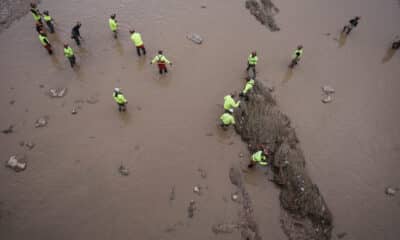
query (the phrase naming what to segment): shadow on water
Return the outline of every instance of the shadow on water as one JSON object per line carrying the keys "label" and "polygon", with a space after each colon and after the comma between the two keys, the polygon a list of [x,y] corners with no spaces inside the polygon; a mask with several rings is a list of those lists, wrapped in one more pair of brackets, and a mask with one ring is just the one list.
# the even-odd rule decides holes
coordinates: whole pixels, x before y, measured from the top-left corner
{"label": "shadow on water", "polygon": [[288,69],[285,74],[282,82],[282,85],[285,84],[292,78],[293,74],[293,68],[288,67]]}
{"label": "shadow on water", "polygon": [[347,39],[347,35],[345,33],[341,32],[338,40],[339,46],[339,48],[343,47],[345,44]]}
{"label": "shadow on water", "polygon": [[388,49],[385,56],[384,57],[381,62],[384,63],[388,62],[394,55],[396,51],[396,50],[390,47],[389,49],[388,47]]}
{"label": "shadow on water", "polygon": [[133,111],[133,109],[129,109],[129,105],[128,103],[126,112],[118,112],[119,114],[120,119],[121,119],[125,126],[129,125],[131,122],[131,118],[130,111]]}
{"label": "shadow on water", "polygon": [[76,64],[73,69],[74,72],[77,80],[82,81],[80,82],[84,81],[84,74],[82,70],[80,65]]}
{"label": "shadow on water", "polygon": [[118,37],[115,41],[116,42],[115,47],[120,56],[122,56],[124,54],[124,50],[122,45]]}
{"label": "shadow on water", "polygon": [[145,55],[141,57],[140,56],[137,62],[138,67],[139,71],[143,71],[145,64],[146,66],[147,59],[147,55]]}
{"label": "shadow on water", "polygon": [[62,70],[63,68],[63,67],[60,63],[60,62],[54,53],[53,54],[50,58],[51,58],[51,61],[55,68],[59,70]]}

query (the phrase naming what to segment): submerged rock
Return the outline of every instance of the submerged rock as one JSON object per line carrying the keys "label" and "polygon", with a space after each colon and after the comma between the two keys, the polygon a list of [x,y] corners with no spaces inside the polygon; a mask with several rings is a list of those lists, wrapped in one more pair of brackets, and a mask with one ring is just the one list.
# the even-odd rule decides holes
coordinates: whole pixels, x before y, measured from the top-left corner
{"label": "submerged rock", "polygon": [[17,172],[19,172],[25,170],[27,166],[27,163],[22,161],[24,159],[22,158],[18,158],[18,157],[14,155],[12,156],[11,156],[9,160],[6,162],[6,166],[12,169]]}
{"label": "submerged rock", "polygon": [[203,40],[201,36],[195,33],[191,33],[186,36],[187,38],[188,39],[197,44],[202,44]]}
{"label": "submerged rock", "polygon": [[199,171],[200,175],[203,179],[207,178],[207,174],[206,170],[202,169],[203,168],[198,168],[198,173]]}
{"label": "submerged rock", "polygon": [[390,196],[394,196],[396,193],[398,189],[390,187],[388,187],[385,189],[385,193]]}
{"label": "submerged rock", "polygon": [[66,94],[67,88],[60,88],[62,89],[56,88],[58,89],[49,89],[49,95],[52,97],[62,97]]}
{"label": "submerged rock", "polygon": [[121,175],[124,176],[128,176],[130,174],[129,169],[121,164],[118,170]]}
{"label": "submerged rock", "polygon": [[2,133],[7,134],[9,134],[13,132],[14,126],[15,125],[10,124],[12,125],[8,125],[10,126],[6,129],[2,130]]}
{"label": "submerged rock", "polygon": [[35,122],[35,126],[36,128],[45,127],[48,123],[47,119],[44,117],[43,117],[39,119]]}
{"label": "submerged rock", "polygon": [[320,100],[324,103],[329,103],[333,101],[333,97],[330,95],[325,95],[327,96],[322,96],[324,97]]}

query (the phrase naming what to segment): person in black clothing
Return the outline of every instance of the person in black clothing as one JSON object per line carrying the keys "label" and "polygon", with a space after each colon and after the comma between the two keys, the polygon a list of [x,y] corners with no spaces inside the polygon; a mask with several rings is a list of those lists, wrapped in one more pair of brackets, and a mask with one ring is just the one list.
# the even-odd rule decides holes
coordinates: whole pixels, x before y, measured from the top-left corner
{"label": "person in black clothing", "polygon": [[54,25],[54,21],[47,10],[46,9],[43,13],[43,18],[45,22],[49,29],[50,34],[55,32]]}
{"label": "person in black clothing", "polygon": [[80,28],[82,24],[78,21],[74,27],[72,29],[71,34],[71,38],[74,39],[77,45],[80,46],[80,41],[82,38],[80,34]]}
{"label": "person in black clothing", "polygon": [[38,21],[37,23],[36,21],[36,30],[38,33],[43,32],[46,30],[43,28],[43,24],[42,23]]}
{"label": "person in black clothing", "polygon": [[41,13],[40,12],[37,8],[37,5],[34,3],[30,3],[31,10],[30,8],[30,10],[32,14],[34,17],[35,21],[42,23],[41,17]]}
{"label": "person in black clothing", "polygon": [[358,21],[359,21],[361,17],[358,16],[350,20],[348,25],[344,26],[343,31],[342,29],[342,33],[345,33],[347,35],[351,32],[353,28],[354,28],[358,25]]}

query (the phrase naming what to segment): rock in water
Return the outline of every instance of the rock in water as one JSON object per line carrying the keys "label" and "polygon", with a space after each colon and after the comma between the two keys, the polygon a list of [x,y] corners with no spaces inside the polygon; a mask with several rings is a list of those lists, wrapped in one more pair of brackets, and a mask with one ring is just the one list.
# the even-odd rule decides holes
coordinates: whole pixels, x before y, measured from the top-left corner
{"label": "rock in water", "polygon": [[43,117],[39,119],[35,122],[35,127],[37,128],[44,127],[46,126],[48,122],[47,122],[46,118]]}
{"label": "rock in water", "polygon": [[193,42],[197,44],[202,44],[203,40],[202,37],[195,33],[191,33],[187,35],[187,38]]}
{"label": "rock in water", "polygon": [[11,156],[9,160],[7,161],[6,166],[12,169],[17,172],[18,172],[22,171],[26,169],[27,165],[25,162],[21,162],[20,159],[16,158],[18,157],[14,155],[15,156]]}
{"label": "rock in water", "polygon": [[63,88],[61,89],[49,89],[49,95],[52,97],[62,97],[66,94],[67,88]]}
{"label": "rock in water", "polygon": [[394,196],[396,194],[397,190],[397,189],[391,187],[387,187],[385,190],[385,193],[390,196]]}
{"label": "rock in water", "polygon": [[201,195],[201,188],[198,186],[194,186],[193,191],[195,193],[199,195]]}
{"label": "rock in water", "polygon": [[321,101],[324,103],[329,103],[333,101],[333,97],[331,95],[327,95],[323,97]]}
{"label": "rock in water", "polygon": [[333,89],[332,87],[328,85],[324,85],[323,87],[322,85],[322,91],[326,94],[331,94],[335,93],[334,87]]}
{"label": "rock in water", "polygon": [[122,165],[120,165],[119,170],[118,168],[120,174],[123,176],[128,176],[130,174],[129,169]]}
{"label": "rock in water", "polygon": [[187,209],[188,213],[188,217],[191,218],[193,218],[194,214],[194,212],[196,209],[195,205],[195,201],[193,200],[191,200],[189,204],[188,211]]}

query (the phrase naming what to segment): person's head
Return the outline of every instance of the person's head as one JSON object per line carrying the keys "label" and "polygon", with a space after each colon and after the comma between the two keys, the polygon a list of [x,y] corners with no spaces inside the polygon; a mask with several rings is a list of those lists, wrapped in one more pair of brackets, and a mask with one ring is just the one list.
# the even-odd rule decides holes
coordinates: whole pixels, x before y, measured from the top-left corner
{"label": "person's head", "polygon": [[76,24],[77,26],[81,26],[82,25],[80,21],[77,21]]}
{"label": "person's head", "polygon": [[44,16],[45,15],[49,15],[49,14],[48,10],[44,10],[46,11],[43,11]]}
{"label": "person's head", "polygon": [[257,55],[256,51],[253,51],[252,54],[253,57],[257,56]]}
{"label": "person's head", "polygon": [[356,16],[355,18],[356,20],[360,20],[362,18],[360,16]]}
{"label": "person's head", "polygon": [[164,51],[160,50],[159,49],[158,54],[162,55],[160,54],[163,54],[163,52]]}
{"label": "person's head", "polygon": [[303,49],[303,46],[302,45],[298,45],[297,49],[299,50]]}
{"label": "person's head", "polygon": [[30,3],[31,8],[36,8],[38,6],[33,2]]}
{"label": "person's head", "polygon": [[68,48],[70,46],[66,43],[64,43],[64,48]]}
{"label": "person's head", "polygon": [[135,30],[133,29],[129,31],[131,34],[135,33]]}
{"label": "person's head", "polygon": [[42,30],[38,33],[43,36],[47,36],[46,33]]}
{"label": "person's head", "polygon": [[114,88],[114,92],[117,93],[121,93],[121,89],[119,88]]}
{"label": "person's head", "polygon": [[116,18],[116,14],[115,13],[111,15],[111,19],[115,19]]}
{"label": "person's head", "polygon": [[230,95],[233,99],[235,97],[235,93],[231,93]]}

